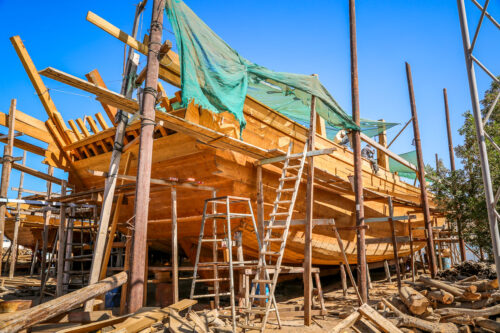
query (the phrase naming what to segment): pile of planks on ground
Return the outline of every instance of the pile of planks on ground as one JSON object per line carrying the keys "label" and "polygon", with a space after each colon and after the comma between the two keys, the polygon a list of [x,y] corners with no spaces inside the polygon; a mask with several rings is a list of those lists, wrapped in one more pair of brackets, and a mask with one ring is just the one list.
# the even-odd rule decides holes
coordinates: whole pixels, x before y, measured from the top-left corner
{"label": "pile of planks on ground", "polygon": [[333,332],[357,331],[361,323],[366,328],[360,330],[364,332],[437,332],[447,333],[470,332],[500,332],[500,293],[498,289],[498,279],[480,279],[476,276],[472,276],[455,281],[439,280],[424,276],[420,276],[417,282],[406,282],[399,292],[390,299],[383,299],[373,308],[365,304],[345,318],[334,328]]}

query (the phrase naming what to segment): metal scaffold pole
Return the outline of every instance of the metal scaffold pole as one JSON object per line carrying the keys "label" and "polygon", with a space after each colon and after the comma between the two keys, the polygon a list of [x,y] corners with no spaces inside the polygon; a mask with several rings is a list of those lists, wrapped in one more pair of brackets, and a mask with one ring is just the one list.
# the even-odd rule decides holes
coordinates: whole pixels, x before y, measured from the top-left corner
{"label": "metal scaffold pole", "polygon": [[485,15],[488,1],[482,10],[481,17],[478,24],[472,45],[470,39],[464,0],[457,0],[458,11],[459,15],[464,52],[466,65],[473,112],[480,160],[481,164],[481,169],[484,186],[488,216],[492,241],[493,254],[496,267],[497,277],[500,273],[500,260],[499,256],[500,252],[500,242],[499,229],[497,219],[499,216],[496,210],[496,201],[493,190],[485,138],[488,136],[484,130],[480,104],[478,93],[474,66],[474,62],[477,62],[485,72],[498,82],[498,81],[472,54],[475,43],[477,39],[478,33]]}

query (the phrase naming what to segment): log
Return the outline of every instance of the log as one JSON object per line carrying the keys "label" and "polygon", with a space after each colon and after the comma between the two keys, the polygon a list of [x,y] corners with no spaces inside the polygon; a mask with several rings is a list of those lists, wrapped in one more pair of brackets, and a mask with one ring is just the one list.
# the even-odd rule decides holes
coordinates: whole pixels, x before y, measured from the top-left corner
{"label": "log", "polygon": [[477,318],[476,320],[475,318],[475,323],[482,328],[483,328],[494,331],[495,332],[500,332],[500,322],[495,321],[488,319],[481,318]]}
{"label": "log", "polygon": [[391,303],[385,299],[381,299],[388,308],[392,310],[399,320],[398,326],[403,326],[407,327],[416,328],[426,332],[454,333],[458,333],[458,328],[454,324],[450,323],[434,323],[418,318],[407,315],[400,311]]}
{"label": "log", "polygon": [[400,288],[399,292],[401,300],[403,301],[410,311],[412,313],[416,315],[420,315],[424,313],[430,304],[428,299],[413,288],[406,286]]}
{"label": "log", "polygon": [[397,328],[394,324],[385,318],[367,304],[365,302],[358,310],[361,314],[369,319],[376,324],[378,328],[384,332],[391,333],[402,333],[402,331]]}
{"label": "log", "polygon": [[439,290],[435,291],[431,291],[426,294],[427,298],[432,301],[436,301],[441,303],[444,304],[452,304],[454,301],[454,296],[450,293],[446,291],[442,290]]}
{"label": "log", "polygon": [[494,306],[482,309],[476,309],[454,308],[442,308],[435,311],[442,316],[453,316],[468,315],[473,318],[482,317],[487,317],[496,315],[500,314],[500,304]]}
{"label": "log", "polygon": [[79,306],[86,301],[124,284],[127,280],[127,272],[122,272],[100,281],[96,284],[90,285],[78,290],[39,305],[29,309],[12,314],[8,320],[0,322],[0,332],[17,332],[54,317],[67,312]]}
{"label": "log", "polygon": [[418,280],[429,286],[437,288],[446,291],[450,293],[454,296],[461,296],[464,294],[464,290],[454,286],[445,283],[437,280],[422,276],[420,276]]}
{"label": "log", "polygon": [[495,280],[484,280],[469,282],[460,283],[460,285],[466,286],[470,287],[471,286],[477,287],[475,291],[481,292],[498,289],[499,286],[498,279],[493,279]]}
{"label": "log", "polygon": [[361,314],[357,311],[355,311],[338,323],[330,332],[333,333],[339,333],[348,328],[352,326],[361,316]]}

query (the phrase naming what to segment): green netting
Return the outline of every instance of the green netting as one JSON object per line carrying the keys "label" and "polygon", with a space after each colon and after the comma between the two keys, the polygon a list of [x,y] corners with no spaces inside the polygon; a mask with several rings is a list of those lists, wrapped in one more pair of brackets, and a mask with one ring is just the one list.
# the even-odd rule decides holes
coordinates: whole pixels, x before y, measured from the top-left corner
{"label": "green netting", "polygon": [[[389,158],[389,168],[391,172],[398,172],[399,176],[411,179],[415,179],[416,177],[415,171],[407,167],[402,164],[391,158]],[[401,154],[399,156],[416,166],[417,164],[417,159],[416,150]]]}
{"label": "green netting", "polygon": [[192,100],[203,107],[212,111],[221,112],[228,111],[233,114],[240,123],[240,129],[244,128],[246,123],[243,114],[243,105],[247,94],[254,97],[275,110],[300,118],[309,116],[311,95],[317,96],[317,112],[329,125],[339,128],[348,129],[359,129],[349,116],[345,113],[322,84],[315,76],[275,72],[251,62],[242,57],[219,37],[180,0],[166,0],[166,11],[176,37],[181,67],[181,83],[183,104],[186,105]]}

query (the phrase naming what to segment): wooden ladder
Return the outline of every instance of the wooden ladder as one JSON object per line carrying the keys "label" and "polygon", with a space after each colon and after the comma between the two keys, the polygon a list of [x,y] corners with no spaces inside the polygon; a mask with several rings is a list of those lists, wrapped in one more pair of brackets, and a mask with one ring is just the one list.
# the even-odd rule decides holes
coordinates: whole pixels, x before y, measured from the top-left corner
{"label": "wooden ladder", "polygon": [[[225,196],[212,198],[205,200],[202,220],[198,244],[191,288],[190,295],[190,299],[207,298],[214,298],[217,308],[219,305],[219,297],[223,296],[230,298],[233,331],[236,332],[236,311],[234,287],[234,265],[243,265],[250,262],[243,261],[242,247],[240,251],[240,256],[237,261],[233,260],[233,252],[232,248],[237,245],[233,240],[234,237],[231,231],[231,219],[251,219],[253,228],[258,240],[259,240],[257,228],[252,208],[250,199],[246,198],[231,196]],[[212,262],[200,262],[200,256],[202,245],[207,243],[212,245]],[[195,288],[197,283],[213,283],[213,293],[205,294],[195,294]],[[198,267],[213,267],[213,278],[198,278]],[[231,212],[231,206],[235,205],[246,206],[248,213],[237,213]],[[212,220],[212,234],[205,237],[205,225],[207,220]],[[224,281],[227,281],[229,285],[229,290],[221,292],[219,283]],[[229,277],[219,277],[219,269],[229,270]],[[218,250],[227,250],[227,257],[219,259]],[[217,232],[218,227],[222,227],[223,232]],[[224,207],[222,212],[217,208],[221,206]],[[212,213],[206,211],[211,207]],[[221,234],[225,235],[221,238]]]}
{"label": "wooden ladder", "polygon": [[[246,324],[239,324],[239,327],[245,330],[255,330],[264,331],[270,311],[275,311],[277,318],[279,327],[281,328],[281,323],[277,306],[274,295],[285,247],[289,229],[306,159],[307,151],[307,141],[305,144],[302,154],[295,157],[291,156],[293,146],[293,142],[291,142],[288,149],[279,181],[279,185],[276,191],[276,197],[270,219],[265,227],[265,233],[262,246],[260,247],[258,264],[255,277],[251,282],[252,286],[251,292],[247,306],[243,311],[246,315]],[[249,324],[250,316],[255,314],[260,315],[264,315],[261,322],[253,325]],[[256,306],[252,306],[255,300],[260,300],[259,305],[265,300],[265,306]],[[285,184],[289,184],[293,182],[293,187],[285,187]],[[266,263],[266,257],[269,257],[269,264]],[[276,217],[284,218],[284,220],[277,220]],[[259,285],[260,293],[257,292],[257,285]],[[298,162],[298,164],[292,164],[289,162]],[[268,287],[269,293],[265,294]],[[279,251],[275,250],[279,245]],[[275,260],[274,264],[271,263]]]}
{"label": "wooden ladder", "polygon": [[[90,272],[90,264],[92,260],[93,252],[93,243],[97,229],[97,225],[93,219],[77,218],[81,221],[80,225],[75,225],[76,216],[70,216],[68,220],[64,249],[65,263],[64,267],[63,290],[67,292],[87,286]],[[80,235],[77,241],[75,235]]]}

